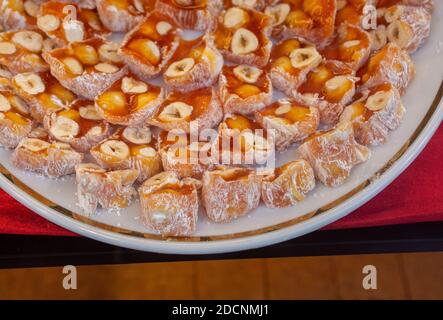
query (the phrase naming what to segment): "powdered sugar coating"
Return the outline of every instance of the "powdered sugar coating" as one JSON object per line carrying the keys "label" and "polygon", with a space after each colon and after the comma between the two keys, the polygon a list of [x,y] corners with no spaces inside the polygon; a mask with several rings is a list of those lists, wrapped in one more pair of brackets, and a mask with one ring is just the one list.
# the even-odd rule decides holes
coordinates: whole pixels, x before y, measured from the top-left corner
{"label": "powdered sugar coating", "polygon": [[[399,0],[398,3],[399,4],[415,6],[422,7],[429,11],[431,13],[434,7],[434,3],[433,0]],[[378,0],[377,7],[380,5],[383,5],[383,0]]]}
{"label": "powdered sugar coating", "polygon": [[304,82],[306,78],[306,74],[311,70],[305,69],[296,76],[284,71],[282,68],[276,67],[271,67],[269,72],[272,83],[275,88],[285,93],[286,95],[291,96],[293,91],[298,87]]}
{"label": "powdered sugar coating", "polygon": [[299,68],[295,68],[296,72],[288,72],[283,68],[279,66],[274,65],[275,60],[284,56],[291,57],[287,55],[275,56],[281,46],[282,46],[289,40],[295,40],[300,44],[300,48],[308,48],[313,46],[313,45],[297,38],[292,39],[286,39],[282,41],[276,43],[273,47],[271,55],[271,61],[269,67],[269,72],[270,78],[275,89],[277,89],[285,93],[286,95],[291,96],[293,91],[295,91],[306,79],[307,74],[317,67],[320,62]]}
{"label": "powdered sugar coating", "polygon": [[20,12],[13,10],[9,5],[10,3],[15,1],[9,0],[4,0],[0,2],[0,26],[9,31],[13,31],[22,29],[26,29],[30,27],[27,22],[25,15]]}
{"label": "powdered sugar coating", "polygon": [[[354,129],[355,139],[358,143],[370,145],[375,145],[383,142],[387,137],[389,131],[398,127],[404,109],[399,101],[395,108],[393,103],[391,108],[386,108],[386,110],[375,112],[373,116],[368,120],[358,124],[354,123]],[[317,106],[313,109],[318,114],[322,111],[323,117],[330,127],[334,126],[338,115],[340,115],[343,106],[348,103],[338,104],[329,104],[323,100],[318,96],[310,101]],[[202,177],[204,172],[213,169],[213,167],[190,166],[186,167],[182,167],[178,166],[169,159],[162,159],[166,171],[171,171],[180,177],[190,176],[198,178]],[[277,195],[283,194],[284,202],[291,203],[295,203],[296,199],[290,197],[291,193],[288,191],[285,192],[275,186],[270,186],[267,192],[268,199],[264,200],[263,190],[265,182],[264,181],[261,189],[263,201],[268,205],[277,207]],[[304,129],[297,128],[297,130],[285,130],[289,128],[284,128],[281,132],[281,145],[277,142],[277,149],[280,150],[287,148],[285,144],[291,144],[294,138],[294,142],[298,142],[306,137],[309,133],[301,133]],[[414,3],[423,2],[430,3],[430,1],[412,0],[404,0],[399,2],[411,5]],[[260,224],[260,215],[257,217],[249,215],[251,223],[256,223]],[[286,80],[286,87],[284,83],[279,86],[284,90],[293,84],[290,80]],[[83,203],[94,202],[85,196]],[[296,92],[295,88],[299,86],[299,83],[289,91]],[[141,69],[141,66],[135,66],[134,69]],[[136,164],[129,164],[130,167],[136,167]],[[295,139],[294,136],[300,136],[300,138]],[[117,225],[120,226],[120,222],[125,223],[118,221]],[[139,179],[142,181],[147,177]],[[184,96],[188,92],[183,92]],[[250,107],[254,107],[252,102]],[[271,184],[271,180],[266,182]],[[345,98],[350,99],[349,95]],[[122,125],[128,125],[124,122]],[[324,128],[325,122],[321,128]],[[161,153],[162,156],[167,153]],[[279,81],[277,74],[277,82]],[[268,127],[262,123],[264,127]],[[367,86],[370,90],[370,85]],[[337,192],[342,192],[338,189]],[[298,160],[306,162],[305,160]],[[300,84],[305,80],[303,79]],[[310,195],[315,197],[316,195]]]}
{"label": "powdered sugar coating", "polygon": [[190,10],[187,8],[181,8],[169,3],[172,1],[164,0],[159,0],[156,4],[156,9],[165,14],[169,15],[178,23],[181,28],[189,29],[193,29],[201,31],[205,31],[213,29],[215,22],[216,17],[219,15],[223,8],[223,0],[215,0],[207,1],[205,8],[199,8],[195,10]]}
{"label": "powdered sugar coating", "polygon": [[45,150],[41,152],[34,152],[23,146],[27,142],[29,138],[24,138],[18,145],[11,156],[11,161],[13,165],[20,169],[33,172],[47,176],[52,178],[56,178],[71,174],[75,172],[75,166],[83,161],[83,154],[77,152],[67,145],[62,146],[58,143],[54,142],[50,143],[50,146]]}
{"label": "powdered sugar coating", "polygon": [[[60,48],[62,49],[57,49],[41,54],[50,67],[51,73],[62,85],[78,95],[87,99],[92,100],[101,93],[113,83],[127,74],[129,68],[125,65],[119,65],[119,70],[113,73],[107,73],[96,71],[87,72],[77,76],[71,76],[64,65],[57,57],[57,56],[61,50],[66,50],[66,48]],[[68,49],[72,48],[72,44],[68,44]],[[102,44],[106,41],[101,40]],[[100,41],[97,37],[96,41]],[[90,39],[85,41],[90,41]]]}
{"label": "powdered sugar coating", "polygon": [[141,218],[146,225],[151,228],[166,236],[185,236],[190,235],[195,232],[198,218],[199,199],[198,198],[197,186],[192,179],[185,179],[181,180],[172,172],[163,172],[146,181],[139,189],[141,212]]}
{"label": "powdered sugar coating", "polygon": [[[148,124],[154,126],[158,127],[164,130],[169,131],[176,129],[182,130],[184,132],[189,133],[191,129],[190,124],[191,121],[196,121],[199,131],[217,126],[221,121],[223,117],[223,111],[220,100],[215,88],[210,89],[211,98],[208,105],[203,108],[197,108],[200,109],[199,114],[195,116],[191,113],[190,119],[178,119],[172,122],[167,122],[163,121],[158,117],[165,107],[172,102],[180,102],[180,98],[169,100],[167,98],[179,95],[174,92],[170,92],[163,103],[163,105],[158,108],[155,115],[148,120]],[[194,111],[195,106],[192,106]]]}
{"label": "powdered sugar coating", "polygon": [[215,161],[208,157],[208,163],[201,161],[197,150],[193,151],[189,151],[189,145],[187,149],[183,148],[183,150],[190,152],[190,158],[186,157],[186,160],[175,153],[179,152],[178,148],[169,148],[165,150],[160,150],[162,161],[164,171],[169,171],[175,173],[179,179],[181,179],[189,177],[197,179],[202,179],[203,175],[205,171],[210,170],[216,165]]}
{"label": "powdered sugar coating", "polygon": [[110,30],[114,32],[128,32],[143,19],[144,14],[140,12],[141,13],[136,14],[127,10],[121,9],[111,4],[106,0],[96,0],[97,11],[99,15],[100,19],[105,27]]}
{"label": "powdered sugar coating", "polygon": [[250,114],[263,108],[271,103],[273,94],[273,89],[271,81],[267,74],[264,75],[267,91],[261,91],[259,94],[250,96],[246,98],[242,98],[238,95],[229,91],[227,87],[227,80],[224,74],[222,73],[219,78],[219,86],[220,98],[223,105],[223,109],[225,113],[229,113]]}
{"label": "powdered sugar coating", "polygon": [[[223,65],[223,58],[219,51],[215,48],[212,36],[207,34],[202,38],[206,45],[203,51],[201,59],[193,66],[191,70],[183,75],[174,77],[170,77],[164,74],[164,81],[168,87],[175,91],[186,92],[212,86],[217,80]],[[173,64],[175,61],[170,60]]]}
{"label": "powdered sugar coating", "polygon": [[[58,117],[57,112],[50,112],[44,116],[43,123],[44,126],[48,131],[52,139],[60,141],[68,144],[72,146],[76,151],[80,152],[85,153],[89,152],[89,150],[100,142],[108,137],[112,134],[113,130],[109,124],[105,121],[97,122],[97,125],[86,132],[77,136],[73,137],[66,137],[64,138],[56,137],[51,133],[50,129],[56,122]],[[98,133],[93,129],[98,127],[100,130]]]}
{"label": "powdered sugar coating", "polygon": [[291,206],[304,199],[307,193],[315,187],[315,180],[314,171],[307,161],[303,160],[296,160],[286,164],[281,168],[276,169],[273,173],[263,178],[261,193],[261,197],[266,206],[272,208],[279,208]]}
{"label": "powdered sugar coating", "polygon": [[[262,177],[257,175],[255,172],[248,169],[221,167],[213,171],[206,171],[203,176],[202,201],[208,217],[215,222],[228,222],[245,215],[254,209],[258,207],[260,201],[261,183]],[[236,175],[239,174],[245,175],[241,177],[242,178],[226,181],[223,176],[228,173]]]}
{"label": "powdered sugar coating", "polygon": [[258,112],[254,114],[257,122],[267,130],[274,130],[275,134],[275,145],[278,151],[284,151],[295,143],[303,140],[316,131],[320,120],[320,114],[317,108],[309,107],[310,113],[306,120],[295,122],[291,124],[282,121],[276,116],[265,116]]}
{"label": "powdered sugar coating", "polygon": [[[98,102],[101,95],[98,95],[95,100],[95,108],[102,118],[106,120],[110,123],[118,125],[136,127],[141,127],[145,126],[147,120],[153,116],[159,107],[165,99],[165,92],[164,88],[160,88],[160,90],[156,98],[148,103],[145,103],[142,108],[135,108],[128,105],[127,109],[128,113],[123,115],[119,114],[113,114],[109,112],[101,107]],[[114,83],[103,92],[102,94],[112,90]],[[148,93],[152,85],[148,84]]]}
{"label": "powdered sugar coating", "polygon": [[153,156],[144,156],[141,154],[128,154],[128,156],[124,158],[119,158],[105,153],[101,151],[101,146],[108,141],[112,140],[123,141],[122,135],[123,129],[118,129],[115,133],[95,146],[90,151],[90,153],[97,163],[103,168],[110,170],[118,170],[133,169],[138,172],[138,176],[137,180],[141,182],[162,171],[161,155],[156,151]]}
{"label": "powdered sugar coating", "polygon": [[[360,89],[366,89],[384,83],[390,83],[399,90],[400,94],[403,94],[406,88],[413,77],[415,72],[413,63],[407,52],[403,50],[397,45],[393,43],[389,43],[370,58],[366,66],[361,69],[357,75],[361,76],[362,83]],[[366,74],[360,74],[362,70]]]}
{"label": "powdered sugar coating", "polygon": [[[17,114],[20,118],[20,122],[13,121],[0,112],[0,146],[6,147],[11,149],[16,148],[20,141],[26,137],[31,132],[35,125],[35,123],[32,119],[27,117],[23,117],[22,114],[18,113]],[[10,82],[4,78],[0,78],[0,95],[4,94],[8,95],[13,93],[10,86]],[[27,108],[21,112],[29,112],[27,105],[23,106]],[[16,113],[13,109],[12,113]]]}
{"label": "powdered sugar coating", "polygon": [[243,130],[229,127],[228,122],[230,118],[235,120],[237,117],[247,119],[246,117],[235,114],[227,114],[224,121],[219,125],[217,138],[212,141],[212,147],[219,152],[210,155],[214,158],[218,158],[219,163],[226,166],[231,164],[236,165],[251,165],[264,164],[274,156],[275,144],[274,132],[266,130],[253,120],[250,120],[250,127]]}
{"label": "powdered sugar coating", "polygon": [[322,13],[322,21],[315,27],[310,28],[300,27],[292,27],[284,23],[273,28],[272,35],[278,39],[285,39],[297,37],[302,38],[316,45],[320,49],[326,47],[330,43],[334,31],[336,11],[336,0],[325,0],[321,2],[322,10],[326,11]]}
{"label": "powdered sugar coating", "polygon": [[[249,14],[258,15],[260,23],[264,23],[259,30],[259,34],[254,34],[258,39],[259,45],[259,49],[245,54],[236,54],[229,49],[225,48],[219,48],[220,51],[224,58],[232,63],[241,64],[253,65],[262,68],[266,66],[269,60],[272,47],[272,43],[269,38],[272,32],[272,21],[269,16],[259,12],[253,10],[249,10]],[[224,15],[226,11],[221,15],[219,17],[219,24],[223,24]]]}
{"label": "powdered sugar coating", "polygon": [[83,212],[88,215],[95,213],[99,205],[103,208],[109,209],[116,208],[122,208],[128,206],[137,193],[133,185],[138,175],[137,170],[120,170],[107,172],[93,164],[81,164],[76,167],[77,195],[78,199],[78,203]]}
{"label": "powdered sugar coating", "polygon": [[236,6],[243,7],[247,9],[254,9],[258,11],[262,11],[264,10],[266,6],[274,4],[280,1],[281,0],[252,0],[254,1],[246,0],[225,0],[225,8],[230,8],[228,7]]}
{"label": "powdered sugar coating", "polygon": [[407,24],[411,29],[411,34],[412,36],[406,45],[401,48],[411,53],[415,52],[426,40],[429,36],[430,32],[430,28],[432,15],[428,9],[424,7],[419,7],[411,6],[399,5],[395,7],[398,7],[401,12],[400,17],[399,15],[398,20]]}
{"label": "powdered sugar coating", "polygon": [[338,126],[334,129],[318,136],[315,136],[304,143],[297,149],[297,155],[301,158],[309,162],[313,168],[317,179],[327,186],[332,187],[338,186],[344,183],[349,176],[352,169],[355,165],[364,162],[368,160],[371,154],[368,148],[359,144],[355,141],[352,124],[346,123]]}
{"label": "powdered sugar coating", "polygon": [[[391,97],[386,107],[373,113],[367,120],[362,117],[355,119],[354,124],[354,129],[356,141],[362,145],[371,146],[376,146],[382,144],[387,140],[389,132],[398,128],[406,112],[406,110],[402,104],[399,92],[395,88],[391,87],[389,91],[391,93]],[[372,94],[374,94],[378,91],[373,91]]]}
{"label": "powdered sugar coating", "polygon": [[[0,65],[4,66],[11,72],[15,74],[19,73],[30,72],[44,72],[49,70],[49,67],[46,63],[41,56],[41,52],[43,49],[38,52],[34,52],[27,50],[27,49],[17,45],[14,45],[16,52],[11,55],[6,55],[0,54]],[[5,41],[14,44],[13,40],[17,33],[21,32],[24,30],[16,31],[9,31],[9,29],[5,29],[9,32],[0,33],[0,41]],[[28,30],[36,36],[42,36],[41,40],[43,41],[45,37],[41,35],[43,34],[36,30]]]}
{"label": "powdered sugar coating", "polygon": [[[348,80],[352,82],[352,87],[343,94],[339,101],[328,101],[325,95],[323,89],[319,92],[309,92],[301,93],[301,91],[296,89],[291,91],[291,97],[297,102],[308,106],[317,108],[320,115],[320,123],[329,129],[334,127],[337,123],[345,105],[347,105],[352,99],[356,91],[355,86],[359,78],[354,76],[354,71],[343,62],[335,60],[328,60],[323,62],[323,65],[332,71],[335,76],[345,76]],[[317,72],[314,70],[310,72]]]}
{"label": "powdered sugar coating", "polygon": [[[96,0],[58,0],[59,2],[66,3],[73,3],[77,4],[80,8],[88,9],[92,9],[91,10],[96,8]],[[47,2],[44,0],[34,0],[34,2],[41,3]]]}
{"label": "powdered sugar coating", "polygon": [[[339,50],[338,46],[343,46],[346,42],[359,41],[359,43],[355,46],[359,46],[359,50],[353,51],[352,56],[352,61],[341,61],[352,69],[356,71],[366,62],[370,55],[371,51],[371,41],[369,33],[364,30],[359,26],[346,23],[342,23],[338,28],[333,42],[331,45],[335,44],[332,50]],[[324,49],[327,53],[328,47]],[[339,62],[341,60],[338,58]]]}
{"label": "powdered sugar coating", "polygon": [[17,147],[21,140],[25,138],[32,130],[34,126],[34,121],[28,120],[26,124],[19,124],[14,122],[6,118],[2,118],[4,119],[0,119],[0,146],[12,149]]}
{"label": "powdered sugar coating", "polygon": [[161,59],[157,65],[153,65],[139,58],[139,56],[126,47],[137,34],[145,23],[153,16],[158,14],[154,11],[150,13],[125,35],[118,52],[123,60],[128,66],[131,71],[132,72],[142,79],[146,81],[158,75],[165,70],[174,54],[179,46],[182,32],[173,21],[174,20],[166,21],[172,25],[173,31],[169,31],[175,33],[173,40],[166,46],[160,47],[160,55]]}
{"label": "powdered sugar coating", "polygon": [[[25,101],[29,108],[29,112],[32,118],[38,123],[43,123],[44,117],[48,114],[52,112],[57,111],[68,105],[68,101],[63,101],[56,96],[55,101],[59,102],[54,105],[46,105],[40,98],[40,94],[31,94],[23,89],[21,85],[16,81],[16,77],[23,75],[30,76],[38,76],[42,80],[44,87],[44,92],[41,94],[47,94],[48,88],[51,84],[56,83],[56,81],[49,72],[39,73],[35,73],[31,72],[17,75],[12,79],[11,83],[14,93],[16,94]],[[71,93],[74,97],[76,96]]]}

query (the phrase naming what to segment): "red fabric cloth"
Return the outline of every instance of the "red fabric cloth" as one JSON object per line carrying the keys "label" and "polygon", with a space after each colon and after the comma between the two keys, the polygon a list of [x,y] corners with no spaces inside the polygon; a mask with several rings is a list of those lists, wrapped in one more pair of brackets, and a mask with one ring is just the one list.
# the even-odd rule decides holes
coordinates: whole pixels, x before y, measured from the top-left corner
{"label": "red fabric cloth", "polygon": [[[353,228],[430,221],[443,220],[443,184],[440,180],[442,176],[443,140],[443,128],[440,127],[430,142],[414,162],[399,177],[377,196],[351,214],[330,225],[327,229]],[[42,218],[17,202],[4,192],[0,191],[0,234],[62,235],[74,235],[73,233],[55,225]]]}

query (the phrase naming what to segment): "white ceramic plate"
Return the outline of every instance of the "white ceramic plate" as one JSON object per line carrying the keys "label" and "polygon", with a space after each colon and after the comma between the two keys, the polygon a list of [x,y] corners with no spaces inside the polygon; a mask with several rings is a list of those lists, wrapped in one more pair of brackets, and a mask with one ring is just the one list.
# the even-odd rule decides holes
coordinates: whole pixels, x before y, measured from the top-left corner
{"label": "white ceramic plate", "polygon": [[[337,188],[327,188],[319,184],[306,200],[293,207],[282,209],[271,209],[261,206],[247,216],[227,224],[219,224],[208,221],[204,214],[200,214],[197,231],[193,237],[164,239],[142,225],[138,220],[139,203],[135,202],[132,206],[119,212],[101,211],[89,218],[82,216],[76,204],[75,185],[73,176],[59,180],[51,180],[15,169],[9,160],[10,152],[0,148],[0,173],[0,187],[22,203],[45,218],[67,229],[90,238],[124,247],[153,252],[181,254],[204,254],[229,252],[261,247],[300,236],[320,228],[346,215],[360,206],[373,197],[391,182],[411,163],[424,147],[440,124],[443,112],[441,100],[443,89],[443,2],[436,1],[431,35],[426,45],[413,55],[416,69],[416,76],[403,98],[407,113],[399,129],[392,133],[385,145],[372,149],[373,153],[370,160],[354,169],[350,178],[345,184]],[[292,160],[294,150],[290,150],[277,160],[277,165]]]}

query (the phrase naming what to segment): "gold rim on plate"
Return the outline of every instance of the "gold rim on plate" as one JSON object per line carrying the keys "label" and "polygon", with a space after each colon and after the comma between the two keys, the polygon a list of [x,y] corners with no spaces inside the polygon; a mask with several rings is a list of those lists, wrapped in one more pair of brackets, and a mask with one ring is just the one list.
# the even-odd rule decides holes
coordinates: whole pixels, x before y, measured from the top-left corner
{"label": "gold rim on plate", "polygon": [[60,206],[46,198],[39,193],[27,186],[0,164],[0,175],[2,175],[18,188],[42,204],[70,218],[91,226],[111,232],[134,237],[156,240],[184,242],[197,242],[214,241],[243,238],[271,232],[289,227],[331,210],[365,189],[375,181],[379,179],[386,171],[394,165],[409,148],[421,133],[435,112],[443,96],[443,80],[433,101],[425,116],[411,136],[391,159],[371,177],[366,180],[358,186],[344,195],[316,210],[295,218],[275,225],[253,230],[221,235],[211,236],[170,237],[165,237],[159,234],[145,233],[118,227],[99,222]]}

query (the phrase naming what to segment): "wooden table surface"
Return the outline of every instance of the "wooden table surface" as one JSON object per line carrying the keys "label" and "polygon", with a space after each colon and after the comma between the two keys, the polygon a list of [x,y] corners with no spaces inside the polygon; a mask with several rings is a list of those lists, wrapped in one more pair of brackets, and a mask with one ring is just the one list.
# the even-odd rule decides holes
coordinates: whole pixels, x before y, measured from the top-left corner
{"label": "wooden table surface", "polygon": [[79,265],[116,264],[154,262],[189,261],[206,260],[237,259],[313,256],[366,254],[373,253],[389,253],[443,251],[443,222],[433,222],[358,229],[317,231],[301,237],[275,245],[253,250],[225,254],[211,255],[168,255],[142,252],[120,248],[82,237],[27,236],[19,235],[0,235],[0,268],[41,267],[59,266],[70,264]]}

